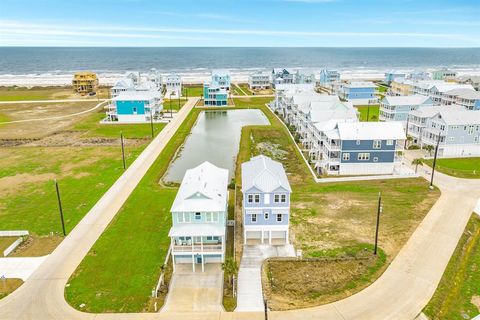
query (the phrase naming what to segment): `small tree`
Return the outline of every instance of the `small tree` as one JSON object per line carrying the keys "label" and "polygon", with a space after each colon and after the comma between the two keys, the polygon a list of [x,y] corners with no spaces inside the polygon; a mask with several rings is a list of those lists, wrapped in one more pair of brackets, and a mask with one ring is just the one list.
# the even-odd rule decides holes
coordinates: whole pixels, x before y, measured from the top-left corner
{"label": "small tree", "polygon": [[427,145],[425,148],[426,151],[431,155],[431,154],[434,149],[435,148],[431,145]]}
{"label": "small tree", "polygon": [[222,268],[225,273],[228,277],[229,279],[229,283],[232,283],[233,279],[233,276],[237,274],[238,268],[236,263],[232,257],[228,257],[230,258],[226,258],[224,263],[222,264]]}
{"label": "small tree", "polygon": [[417,173],[418,166],[421,165],[423,166],[423,159],[417,158],[412,161],[412,165],[415,165],[415,173]]}

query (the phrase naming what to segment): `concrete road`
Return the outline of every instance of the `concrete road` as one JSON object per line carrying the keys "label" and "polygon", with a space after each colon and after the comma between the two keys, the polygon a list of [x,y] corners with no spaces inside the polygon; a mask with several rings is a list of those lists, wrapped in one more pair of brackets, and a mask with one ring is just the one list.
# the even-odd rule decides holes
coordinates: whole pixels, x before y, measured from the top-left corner
{"label": "concrete road", "polygon": [[[438,173],[434,182],[442,190],[442,195],[385,272],[377,281],[364,290],[348,298],[324,306],[285,312],[269,312],[269,319],[394,319],[414,319],[431,298],[480,195],[480,181],[454,178]],[[21,287],[9,296],[0,301],[0,319],[116,319],[186,319],[190,320],[205,319],[264,319],[263,312],[196,312],[186,313],[170,312],[134,314],[89,314],[78,311],[69,306],[64,299],[64,289],[66,282],[88,251],[110,222],[193,106],[195,99],[190,99],[176,117],[157,137],[81,221],[59,246]],[[420,173],[428,178],[428,173],[420,169]]]}
{"label": "concrete road", "polygon": [[41,265],[48,256],[43,256],[39,257],[8,257],[0,258],[0,277],[4,276],[7,278],[19,278],[25,281],[29,278],[34,271]]}
{"label": "concrete road", "polygon": [[201,272],[201,267],[197,264],[196,272],[192,272],[192,265],[188,263],[186,264],[180,264],[176,266],[176,270],[173,274],[169,289],[168,295],[164,306],[161,312],[187,312],[222,311],[222,304],[223,272],[221,268],[221,264],[205,264],[205,272]]}

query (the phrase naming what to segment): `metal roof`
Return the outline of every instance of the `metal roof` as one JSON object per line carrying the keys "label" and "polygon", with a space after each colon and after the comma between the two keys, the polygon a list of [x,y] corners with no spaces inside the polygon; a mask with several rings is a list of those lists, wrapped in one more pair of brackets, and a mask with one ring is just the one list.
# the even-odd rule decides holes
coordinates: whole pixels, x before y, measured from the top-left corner
{"label": "metal roof", "polygon": [[263,192],[272,192],[280,187],[290,192],[292,191],[284,169],[281,163],[273,160],[270,158],[262,155],[251,158],[249,162],[242,163],[242,190],[245,191],[254,187]]}
{"label": "metal roof", "polygon": [[208,162],[204,162],[197,167],[187,170],[181,184],[171,209],[172,212],[196,212],[200,211],[213,212],[221,212],[226,210],[227,200],[228,170],[216,166]]}
{"label": "metal roof", "polygon": [[338,128],[340,139],[345,140],[387,140],[406,139],[405,131],[401,122],[351,122],[349,123],[338,123]]}
{"label": "metal roof", "polygon": [[422,105],[427,103],[433,105],[433,102],[430,97],[422,95],[411,95],[409,96],[385,96],[384,99],[389,105],[398,106]]}

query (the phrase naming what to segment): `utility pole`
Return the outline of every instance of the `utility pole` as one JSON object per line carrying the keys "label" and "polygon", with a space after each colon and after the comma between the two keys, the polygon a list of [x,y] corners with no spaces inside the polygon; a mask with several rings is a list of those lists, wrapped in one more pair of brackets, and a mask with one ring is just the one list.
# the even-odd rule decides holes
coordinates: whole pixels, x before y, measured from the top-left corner
{"label": "utility pole", "polygon": [[62,205],[60,195],[58,184],[57,180],[56,179],[54,180],[55,184],[57,197],[59,209],[61,221],[62,227],[63,235],[66,236],[66,232],[65,227],[63,213]]}
{"label": "utility pole", "polygon": [[264,319],[267,320],[268,320],[268,308],[267,301],[264,297]]}
{"label": "utility pole", "polygon": [[441,138],[440,130],[439,129],[437,143],[435,149],[434,158],[432,167],[432,171],[430,184],[429,188],[432,189],[434,188],[433,185],[434,174],[435,170],[436,162],[439,146],[439,145]]}
{"label": "utility pole", "polygon": [[170,115],[171,119],[173,117],[172,112],[172,94],[170,93],[169,105],[170,107]]}
{"label": "utility pole", "polygon": [[406,130],[406,138],[404,146],[405,151],[407,148],[408,137],[409,125],[409,115],[407,114]]}
{"label": "utility pole", "polygon": [[378,203],[377,214],[376,227],[375,238],[374,255],[377,255],[378,242],[379,224],[380,218],[380,214],[383,210],[381,200],[381,194],[379,191],[378,198]]}
{"label": "utility pole", "polygon": [[121,131],[121,147],[122,151],[123,167],[125,171],[126,169],[126,163],[125,159],[124,144],[123,134]]}
{"label": "utility pole", "polygon": [[151,129],[151,133],[152,139],[154,138],[154,134],[153,121],[152,109],[150,106],[150,119]]}
{"label": "utility pole", "polygon": [[366,121],[369,122],[369,114],[370,104],[368,104],[367,107],[367,117]]}

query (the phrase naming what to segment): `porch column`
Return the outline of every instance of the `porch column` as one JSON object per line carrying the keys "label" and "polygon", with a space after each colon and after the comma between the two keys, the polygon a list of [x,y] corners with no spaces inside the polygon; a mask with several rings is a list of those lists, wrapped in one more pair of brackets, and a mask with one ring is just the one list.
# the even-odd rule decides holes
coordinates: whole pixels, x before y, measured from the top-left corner
{"label": "porch column", "polygon": [[264,244],[264,231],[262,228],[261,233],[261,244]]}
{"label": "porch column", "polygon": [[202,272],[206,271],[204,269],[204,264],[205,264],[204,260],[204,256],[202,253],[201,257],[202,261]]}
{"label": "porch column", "polygon": [[269,230],[268,232],[269,236],[269,243],[271,246],[271,232],[273,231]]}
{"label": "porch column", "polygon": [[175,257],[172,253],[172,258],[173,272],[175,272]]}
{"label": "porch column", "polygon": [[222,249],[222,263],[225,262],[225,254],[224,256],[225,248],[226,236],[222,236],[221,238],[222,242],[221,241]]}
{"label": "porch column", "polygon": [[195,274],[195,258],[193,252],[192,255],[192,270]]}
{"label": "porch column", "polygon": [[286,232],[286,244],[289,244],[289,229],[287,229]]}
{"label": "porch column", "polygon": [[201,251],[202,253],[204,248],[203,247],[203,235],[201,238]]}

